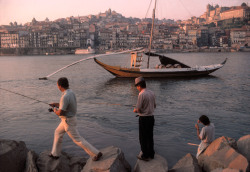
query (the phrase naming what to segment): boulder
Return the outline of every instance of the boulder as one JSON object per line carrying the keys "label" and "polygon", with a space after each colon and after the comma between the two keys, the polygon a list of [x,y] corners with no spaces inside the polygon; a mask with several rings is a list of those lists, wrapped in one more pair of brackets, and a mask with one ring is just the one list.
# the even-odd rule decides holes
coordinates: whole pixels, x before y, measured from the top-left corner
{"label": "boulder", "polygon": [[20,172],[24,171],[25,167],[25,164],[28,150],[24,142],[23,141],[19,141],[7,140],[0,139],[0,171],[3,172],[12,172],[10,171]]}
{"label": "boulder", "polygon": [[250,135],[247,135],[242,137],[237,141],[237,148],[238,152],[245,156],[250,163]]}
{"label": "boulder", "polygon": [[214,170],[218,168],[223,168],[221,169],[228,168],[237,169],[239,170],[246,171],[248,166],[248,162],[246,158],[240,154],[233,148],[230,145],[237,147],[233,139],[226,137],[223,136],[213,141],[207,148],[198,158],[198,162],[204,171],[210,171]]}
{"label": "boulder", "polygon": [[108,172],[129,172],[131,171],[131,167],[127,161],[125,160],[124,153],[120,150],[122,149],[112,146],[108,147],[100,150],[102,151],[103,155],[99,161],[93,161],[90,157],[88,160],[82,171],[83,172],[99,172],[103,171]]}
{"label": "boulder", "polygon": [[54,158],[49,157],[50,151],[45,151],[41,153],[40,154],[36,162],[39,172],[49,172],[47,171],[54,172],[59,172],[57,171],[64,172],[80,172],[85,164],[86,163],[86,159],[82,157],[73,157],[71,156],[66,153],[62,152],[61,156],[57,159],[52,159]]}
{"label": "boulder", "polygon": [[38,157],[38,155],[33,151],[29,151],[27,154],[26,164],[24,172],[38,172],[37,166],[36,165],[36,161]]}
{"label": "boulder", "polygon": [[216,169],[211,172],[241,172],[241,171],[237,169],[233,169],[227,168],[225,169],[219,168]]}
{"label": "boulder", "polygon": [[184,172],[182,171],[189,172],[202,172],[201,168],[198,164],[198,161],[195,156],[194,156],[189,153],[188,154],[178,161],[169,172]]}
{"label": "boulder", "polygon": [[154,159],[148,160],[150,161],[146,161],[140,160],[138,159],[134,168],[134,172],[167,172],[168,170],[168,164],[166,160],[166,159],[161,156],[157,154],[155,154]]}

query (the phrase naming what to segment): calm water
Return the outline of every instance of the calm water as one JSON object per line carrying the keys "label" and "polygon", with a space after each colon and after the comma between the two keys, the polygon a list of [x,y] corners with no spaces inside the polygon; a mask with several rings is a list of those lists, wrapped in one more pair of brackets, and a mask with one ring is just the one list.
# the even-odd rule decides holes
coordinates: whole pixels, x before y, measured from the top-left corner
{"label": "calm water", "polygon": [[[227,57],[228,61],[225,66],[208,77],[181,79],[147,79],[147,87],[155,92],[157,101],[157,107],[155,113],[156,124],[154,132],[155,136],[155,148],[156,152],[166,158],[171,168],[181,157],[189,153],[196,154],[196,147],[187,145],[188,142],[199,143],[194,125],[200,115],[204,114],[209,116],[210,120],[216,125],[216,137],[227,136],[237,139],[244,135],[250,134],[250,53],[188,53],[186,54],[168,54],[172,57],[192,66],[220,63]],[[99,149],[113,145],[122,148],[126,158],[133,168],[136,161],[136,156],[140,150],[138,138],[138,118],[136,118],[132,107],[121,105],[135,105],[138,93],[135,87],[133,79],[118,79],[100,67],[92,60],[86,61],[66,69],[54,75],[48,80],[38,80],[39,77],[44,77],[62,67],[89,56],[78,56],[70,55],[68,56],[0,56],[0,87],[32,97],[48,103],[59,101],[61,94],[56,85],[56,81],[60,77],[65,76],[69,78],[70,86],[76,94],[78,102],[78,128],[82,136]],[[48,112],[48,105],[4,91],[0,89],[0,139],[7,139],[22,140],[26,142],[28,148],[34,150],[38,153],[42,151],[51,149],[54,130],[60,121],[56,115]],[[71,154],[86,156],[88,155],[74,144],[69,137],[64,135],[63,150]],[[129,64],[129,60],[125,55],[113,56],[98,58],[105,62],[111,64]],[[152,61],[152,66],[157,63],[155,57]],[[120,105],[109,105],[115,103]]]}

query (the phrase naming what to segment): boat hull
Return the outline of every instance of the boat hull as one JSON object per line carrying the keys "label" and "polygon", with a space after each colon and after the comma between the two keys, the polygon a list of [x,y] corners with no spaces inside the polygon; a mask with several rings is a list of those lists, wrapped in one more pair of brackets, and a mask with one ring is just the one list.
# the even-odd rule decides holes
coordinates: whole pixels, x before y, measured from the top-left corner
{"label": "boat hull", "polygon": [[202,66],[195,68],[185,68],[157,69],[149,69],[129,68],[125,68],[118,66],[112,66],[105,64],[94,58],[95,62],[108,71],[117,77],[122,77],[133,78],[141,76],[146,77],[154,78],[158,78],[185,77],[202,76],[206,76],[222,67],[225,64],[226,60],[221,64],[212,65],[208,66]]}

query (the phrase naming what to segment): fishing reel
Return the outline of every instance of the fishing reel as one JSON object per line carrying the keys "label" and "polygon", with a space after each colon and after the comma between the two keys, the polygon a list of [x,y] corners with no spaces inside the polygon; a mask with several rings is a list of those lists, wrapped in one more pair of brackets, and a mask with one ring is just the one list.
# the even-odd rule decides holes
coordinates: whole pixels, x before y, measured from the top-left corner
{"label": "fishing reel", "polygon": [[52,104],[48,104],[52,107],[47,110],[50,112],[54,112],[54,110],[55,106]]}
{"label": "fishing reel", "polygon": [[53,108],[49,108],[48,110],[49,112],[53,112],[54,111]]}

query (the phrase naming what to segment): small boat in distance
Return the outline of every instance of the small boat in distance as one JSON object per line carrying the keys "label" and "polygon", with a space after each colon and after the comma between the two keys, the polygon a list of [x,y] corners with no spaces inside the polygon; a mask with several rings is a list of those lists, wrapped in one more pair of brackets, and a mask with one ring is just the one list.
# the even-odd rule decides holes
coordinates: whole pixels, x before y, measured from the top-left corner
{"label": "small boat in distance", "polygon": [[95,50],[90,47],[89,47],[86,49],[79,48],[75,50],[75,54],[77,55],[84,54],[94,54],[95,52]]}

